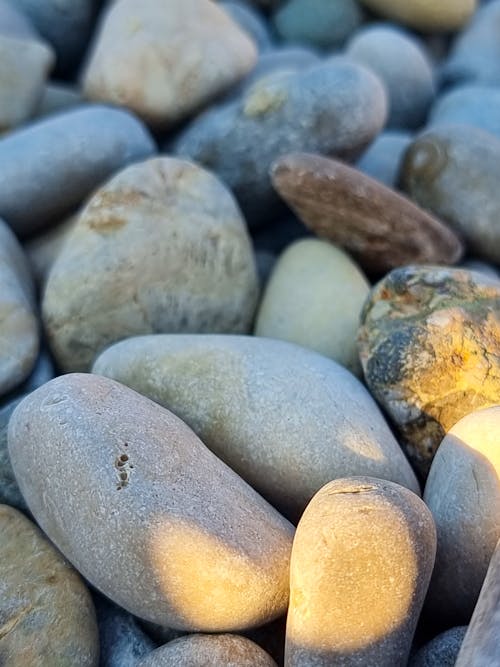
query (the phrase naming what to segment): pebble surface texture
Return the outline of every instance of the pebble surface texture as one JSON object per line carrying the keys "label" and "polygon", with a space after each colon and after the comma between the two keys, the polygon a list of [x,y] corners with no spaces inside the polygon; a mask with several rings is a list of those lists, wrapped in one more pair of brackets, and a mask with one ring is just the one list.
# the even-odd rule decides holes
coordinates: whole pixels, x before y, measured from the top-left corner
{"label": "pebble surface texture", "polygon": [[418,137],[409,147],[404,157],[401,172],[401,183],[404,190],[420,205],[443,219],[461,235],[474,255],[495,262],[500,262],[500,192],[498,186],[500,175],[500,138],[468,125],[451,125],[435,128]]}
{"label": "pebble surface texture", "polygon": [[[408,667],[455,667],[456,660],[468,626],[458,626],[450,629],[440,634],[425,645],[411,658]],[[468,664],[467,667],[472,667]]]}
{"label": "pebble surface texture", "polygon": [[354,477],[333,481],[322,488],[307,507],[298,526],[292,549],[290,586],[290,605],[288,613],[285,658],[285,667],[319,667],[323,666],[354,667],[369,665],[380,667],[406,667],[413,637],[433,567],[436,547],[436,533],[431,514],[422,501],[410,491],[396,484],[369,477]]}
{"label": "pebble surface texture", "polygon": [[170,158],[156,158],[127,168],[98,190],[85,207],[52,268],[47,281],[42,307],[44,320],[52,350],[64,370],[88,370],[98,353],[109,344],[126,337],[157,332],[205,332],[238,333],[248,331],[254,312],[258,291],[256,267],[244,221],[229,191],[210,173],[189,162]]}
{"label": "pebble surface texture", "polygon": [[284,153],[303,150],[355,159],[380,131],[385,123],[387,108],[386,94],[381,82],[371,71],[344,58],[340,58],[333,62],[325,63],[295,73],[282,71],[259,80],[238,100],[213,108],[200,116],[180,134],[174,145],[174,153],[189,157],[214,171],[235,193],[250,223],[263,222],[271,216],[278,201],[273,191],[269,177],[269,169],[273,161]]}
{"label": "pebble surface texture", "polygon": [[35,298],[33,284],[26,258],[23,251],[16,238],[8,226],[0,219],[0,321],[1,325],[0,346],[0,396],[14,388],[27,378],[35,365],[39,348],[38,324],[35,309]]}
{"label": "pebble surface texture", "polygon": [[[112,380],[91,375],[75,374],[62,376],[37,389],[18,406],[9,424],[9,452],[18,483],[29,507],[42,529],[88,581],[120,606],[139,617],[179,630],[214,632],[236,631],[265,623],[285,613],[288,599],[288,570],[293,527],[241,479],[206,448],[188,426],[170,412]],[[40,472],[42,468],[51,479],[49,486]]]}
{"label": "pebble surface texture", "polygon": [[500,429],[500,407],[496,406],[483,410],[475,411],[461,419],[447,434],[439,448],[431,468],[425,489],[425,501],[433,514],[436,524],[438,536],[438,550],[433,578],[429,592],[428,604],[434,613],[452,623],[464,623],[469,622],[487,571],[488,565],[500,535],[500,456],[498,450],[498,436]]}
{"label": "pebble surface texture", "polygon": [[476,7],[476,0],[441,0],[437,2],[426,0],[361,0],[362,4],[386,18],[418,30],[431,32],[450,31],[460,29],[468,22]]}
{"label": "pebble surface texture", "polygon": [[216,3],[206,0],[170,0],[167,4],[153,0],[116,0],[105,15],[83,78],[83,89],[88,98],[122,105],[131,109],[150,124],[164,127],[181,120],[224,91],[250,71],[256,62],[257,50],[252,40]]}
{"label": "pebble surface texture", "polygon": [[434,454],[446,431],[472,410],[497,404],[500,386],[500,282],[485,275],[461,269],[409,266],[394,270],[374,287],[362,313],[358,344],[366,381],[372,394],[382,405],[391,418],[409,457],[423,475],[427,473]]}
{"label": "pebble surface texture", "polygon": [[171,410],[192,427],[207,446],[288,517],[297,520],[314,493],[331,479],[356,474],[365,474],[391,479],[418,492],[418,485],[409,465],[372,398],[356,378],[336,363],[313,352],[285,342],[253,337],[205,336],[183,336],[139,337],[118,343],[104,352],[95,363],[93,371],[122,382]]}
{"label": "pebble surface texture", "polygon": [[185,636],[157,649],[138,663],[136,667],[172,667],[177,666],[202,667],[276,667],[275,661],[262,649],[258,645],[246,638],[234,635],[203,635],[199,634]]}
{"label": "pebble surface texture", "polygon": [[451,230],[407,199],[368,176],[338,161],[304,153],[297,153],[283,156],[272,165],[271,174],[274,187],[305,224],[317,234],[348,250],[365,270],[375,273],[381,273],[401,265],[412,263],[453,263],[459,260],[463,250],[461,242]]}
{"label": "pebble surface texture", "polygon": [[99,667],[99,646],[97,626],[91,596],[77,572],[67,563],[35,525],[16,510],[6,505],[0,506],[0,664],[10,667],[28,667],[66,666]]}
{"label": "pebble surface texture", "polygon": [[22,128],[0,140],[0,215],[6,219],[18,236],[25,236],[42,228],[51,222],[56,222],[69,211],[80,204],[101,182],[116,171],[130,163],[147,157],[155,152],[155,146],[148,132],[140,122],[125,110],[107,108],[98,104],[50,117]]}

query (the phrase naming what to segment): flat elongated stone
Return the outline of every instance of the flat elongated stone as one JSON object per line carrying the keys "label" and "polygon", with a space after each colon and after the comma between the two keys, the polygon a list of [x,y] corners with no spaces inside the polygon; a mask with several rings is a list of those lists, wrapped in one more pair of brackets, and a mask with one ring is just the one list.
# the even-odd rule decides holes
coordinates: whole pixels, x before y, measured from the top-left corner
{"label": "flat elongated stone", "polygon": [[453,263],[459,260],[463,250],[461,242],[451,230],[407,199],[366,175],[337,161],[316,155],[300,153],[281,156],[273,165],[271,174],[274,187],[305,224],[320,236],[328,239],[349,251],[368,272],[385,272],[395,267],[410,263]]}

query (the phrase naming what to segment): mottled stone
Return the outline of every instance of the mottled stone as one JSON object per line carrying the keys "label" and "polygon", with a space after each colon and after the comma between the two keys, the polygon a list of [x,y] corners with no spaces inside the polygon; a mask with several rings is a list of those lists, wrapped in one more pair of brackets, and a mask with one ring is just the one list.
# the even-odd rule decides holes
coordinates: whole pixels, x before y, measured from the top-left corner
{"label": "mottled stone", "polygon": [[126,111],[94,105],[60,114],[37,122],[13,133],[0,140],[0,215],[6,219],[20,237],[31,234],[60,219],[78,205],[105,179],[128,164],[147,157],[155,152],[155,146],[148,132],[140,122]]}
{"label": "mottled stone", "polygon": [[260,51],[266,51],[271,48],[272,44],[269,28],[267,23],[259,12],[252,9],[251,5],[246,4],[240,0],[223,0],[220,5],[231,17],[253,40]]}
{"label": "mottled stone", "polygon": [[389,99],[389,113],[386,127],[394,129],[415,129],[423,125],[435,95],[434,73],[430,60],[421,43],[416,38],[401,30],[389,25],[373,25],[357,32],[347,46],[346,53],[350,58],[372,69],[385,84]]}
{"label": "mottled stone", "polygon": [[288,613],[285,658],[285,667],[353,666],[406,667],[413,637],[432,571],[436,548],[436,533],[431,514],[423,502],[412,492],[396,484],[371,477],[354,477],[334,481],[323,487],[310,502],[297,528],[292,551],[290,582],[290,604]]}
{"label": "mottled stone", "polygon": [[272,182],[277,191],[304,223],[317,234],[348,250],[365,270],[372,272],[384,272],[398,266],[410,263],[455,263],[462,254],[462,244],[451,230],[407,199],[357,170],[353,169],[338,161],[311,154],[298,153],[283,156],[274,163],[271,169]]}
{"label": "mottled stone", "polygon": [[157,649],[138,663],[136,667],[170,667],[184,665],[191,667],[276,667],[274,660],[255,643],[241,636],[227,634],[223,635],[206,635],[199,634],[185,636]]}
{"label": "mottled stone", "polygon": [[432,128],[451,124],[470,125],[491,133],[500,138],[500,91],[497,87],[475,84],[465,84],[452,89],[440,96],[432,107],[428,124]]}
{"label": "mottled stone", "polygon": [[358,344],[366,381],[372,394],[382,405],[392,420],[409,457],[422,474],[426,474],[435,452],[447,430],[465,415],[476,409],[497,404],[500,388],[500,282],[485,275],[461,269],[409,266],[394,270],[374,287],[362,313]]}
{"label": "mottled stone", "polygon": [[395,190],[398,184],[399,174],[403,156],[405,152],[412,140],[412,135],[407,132],[388,131],[380,134],[363,154],[356,164],[356,168],[366,174],[392,188]]}
{"label": "mottled stone", "polygon": [[500,138],[468,125],[449,125],[432,129],[415,139],[406,152],[401,170],[401,183],[404,190],[419,204],[439,216],[458,232],[465,240],[469,249],[478,257],[495,262],[500,262],[500,190],[498,186],[500,175]]}
{"label": "mottled stone", "polygon": [[32,393],[16,409],[9,423],[9,454],[22,493],[35,518],[47,535],[88,581],[117,604],[137,616],[170,627],[192,631],[213,632],[236,631],[268,622],[284,613],[288,598],[288,567],[293,527],[210,451],[183,422],[167,410],[114,381],[93,375],[75,374],[58,377]]}
{"label": "mottled stone", "polygon": [[16,510],[6,505],[0,505],[0,664],[10,667],[38,667],[76,665],[83,667],[98,667],[99,645],[95,613],[90,594],[76,571],[69,565],[35,525]]}
{"label": "mottled stone", "polygon": [[239,99],[208,111],[193,122],[179,137],[174,147],[174,153],[189,157],[213,170],[235,193],[250,223],[258,223],[272,219],[278,200],[272,189],[268,171],[274,159],[287,152],[302,150],[354,158],[369,144],[382,128],[386,117],[386,95],[381,83],[368,69],[344,60],[319,65],[295,73],[279,71],[258,81]]}
{"label": "mottled stone", "polygon": [[468,21],[476,8],[476,0],[441,0],[437,2],[429,2],[429,0],[361,0],[362,4],[386,18],[391,20],[425,32],[448,31],[461,29]]}
{"label": "mottled stone", "polygon": [[293,520],[297,520],[314,493],[331,479],[354,474],[366,474],[394,480],[418,492],[418,486],[410,467],[372,398],[360,382],[344,368],[332,361],[311,351],[286,342],[254,337],[204,336],[157,336],[128,339],[107,349],[96,361],[93,371],[118,380],[170,409],[192,427],[206,445],[276,507]]}
{"label": "mottled stone", "polygon": [[[455,663],[465,634],[467,630],[467,626],[460,626],[449,629],[440,634],[423,646],[410,660],[408,667],[455,667]],[[471,665],[466,666],[471,667]]]}
{"label": "mottled stone", "polygon": [[338,362],[357,375],[361,372],[356,343],[356,337],[361,310],[370,288],[368,281],[354,262],[342,251],[329,243],[314,239],[306,239],[289,246],[277,262],[263,296],[256,318],[255,335],[289,341],[311,349]]}
{"label": "mottled stone", "polygon": [[103,19],[83,77],[83,90],[89,99],[109,102],[128,107],[150,124],[161,127],[169,126],[189,115],[226,90],[251,70],[257,58],[257,52],[252,40],[219,6],[208,0],[171,0],[167,3],[159,3],[155,0],[115,0]]}
{"label": "mottled stone", "polygon": [[26,253],[30,263],[33,274],[36,280],[40,285],[44,285],[51,268],[62,248],[66,240],[70,235],[78,220],[78,215],[74,215],[57,225],[47,230],[29,241],[25,246]]}

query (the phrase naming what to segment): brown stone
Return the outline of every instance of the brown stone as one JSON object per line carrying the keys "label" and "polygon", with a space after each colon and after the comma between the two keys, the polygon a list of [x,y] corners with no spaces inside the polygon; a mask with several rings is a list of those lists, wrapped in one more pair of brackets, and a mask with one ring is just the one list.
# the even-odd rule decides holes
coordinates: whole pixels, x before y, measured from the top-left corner
{"label": "brown stone", "polygon": [[297,153],[282,156],[271,167],[271,176],[275,189],[305,224],[317,234],[347,249],[368,272],[385,272],[396,267],[411,263],[434,263],[453,264],[459,260],[463,251],[462,244],[454,232],[401,195],[368,176],[338,161],[307,153]]}

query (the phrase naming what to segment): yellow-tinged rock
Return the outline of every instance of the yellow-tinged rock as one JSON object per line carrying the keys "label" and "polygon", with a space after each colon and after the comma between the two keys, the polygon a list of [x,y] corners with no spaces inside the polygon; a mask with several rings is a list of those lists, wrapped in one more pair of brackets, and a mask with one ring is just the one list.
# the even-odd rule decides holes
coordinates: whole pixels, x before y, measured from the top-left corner
{"label": "yellow-tinged rock", "polygon": [[472,15],[477,5],[477,0],[360,0],[365,6],[386,18],[416,29],[429,32],[458,30],[465,25]]}

